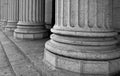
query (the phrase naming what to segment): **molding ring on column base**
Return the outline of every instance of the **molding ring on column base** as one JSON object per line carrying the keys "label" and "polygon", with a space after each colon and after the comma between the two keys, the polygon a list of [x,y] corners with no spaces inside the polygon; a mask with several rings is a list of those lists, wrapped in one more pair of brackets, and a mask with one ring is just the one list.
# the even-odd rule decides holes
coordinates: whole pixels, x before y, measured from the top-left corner
{"label": "molding ring on column base", "polygon": [[5,26],[5,31],[9,31],[14,32],[15,28],[16,30],[17,22],[12,22],[8,21],[7,24],[6,28]]}
{"label": "molding ring on column base", "polygon": [[83,45],[88,46],[86,45],[92,46],[90,45],[95,46],[108,46],[106,47],[110,46],[110,49],[113,44],[113,46],[118,43],[118,40],[114,38],[116,37],[103,37],[105,38],[101,37],[103,38],[99,37],[90,37],[92,38],[88,37],[81,37],[71,36],[67,36],[63,35],[65,36],[58,34],[52,34],[50,37],[51,39],[57,42],[69,44],[78,45]]}
{"label": "molding ring on column base", "polygon": [[87,37],[112,37],[117,36],[117,33],[115,31],[107,32],[87,32],[83,31],[85,32],[79,31],[71,31],[61,30],[55,29],[51,29],[51,32],[58,34],[70,36],[77,36],[82,37],[80,36]]}
{"label": "molding ring on column base", "polygon": [[48,36],[49,35],[48,30],[45,29],[44,25],[40,25],[37,24],[33,25],[19,25],[18,24],[17,29],[14,30],[14,37],[19,39],[23,39],[32,40],[44,38]]}
{"label": "molding ring on column base", "polygon": [[53,53],[46,49],[45,48],[44,57],[44,62],[50,67],[51,65],[52,69],[54,66],[57,70],[59,68],[74,72],[81,73],[79,74],[84,74],[99,76],[99,75],[102,76],[107,75],[109,76],[109,74],[114,74],[120,72],[120,65],[119,67],[120,63],[120,59],[117,59],[105,61],[104,60],[102,61],[94,61],[87,59],[88,60],[74,59],[67,57],[66,57],[59,55]]}
{"label": "molding ring on column base", "polygon": [[40,26],[41,25],[45,25],[45,23],[41,22],[36,23],[38,22],[26,22],[20,21],[16,24],[21,25],[36,25]]}
{"label": "molding ring on column base", "polygon": [[100,61],[103,60],[111,60],[115,59],[120,58],[120,53],[119,48],[113,48],[109,49],[108,47],[103,47],[97,46],[99,47],[93,46],[80,46],[65,44],[56,42],[52,40],[50,40],[46,42],[45,47],[47,49],[51,52],[59,55],[65,56],[70,58],[81,59],[86,60],[87,59]]}

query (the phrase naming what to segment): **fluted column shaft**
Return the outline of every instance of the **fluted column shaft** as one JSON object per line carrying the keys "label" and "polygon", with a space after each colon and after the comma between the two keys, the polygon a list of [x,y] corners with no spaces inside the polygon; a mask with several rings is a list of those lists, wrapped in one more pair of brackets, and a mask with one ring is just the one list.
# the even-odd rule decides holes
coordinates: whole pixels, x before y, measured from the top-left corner
{"label": "fluted column shaft", "polygon": [[47,41],[45,45],[45,50],[44,61],[48,64],[49,62],[50,66],[52,63],[52,66],[76,72],[83,74],[92,74],[103,75],[114,73],[120,71],[120,68],[114,68],[118,66],[119,65],[115,65],[115,64],[120,62],[119,60],[120,54],[119,50],[116,45],[118,42],[116,38],[117,34],[111,27],[113,23],[112,18],[112,13],[113,11],[112,7],[113,5],[112,0],[56,0],[56,22],[54,26],[51,30],[53,33],[51,36],[51,40]]}
{"label": "fluted column shaft", "polygon": [[8,18],[7,25],[5,29],[7,30],[5,31],[14,31],[15,27],[16,28],[18,20],[18,0],[8,0]]}
{"label": "fluted column shaft", "polygon": [[14,35],[16,38],[29,39],[37,39],[42,38],[46,36],[47,36],[47,34],[44,26],[45,22],[45,1],[43,0],[19,0],[19,19],[17,28],[14,33]]}
{"label": "fluted column shaft", "polygon": [[7,18],[8,14],[7,16],[8,12],[8,0],[1,0],[1,27],[4,29],[7,24]]}

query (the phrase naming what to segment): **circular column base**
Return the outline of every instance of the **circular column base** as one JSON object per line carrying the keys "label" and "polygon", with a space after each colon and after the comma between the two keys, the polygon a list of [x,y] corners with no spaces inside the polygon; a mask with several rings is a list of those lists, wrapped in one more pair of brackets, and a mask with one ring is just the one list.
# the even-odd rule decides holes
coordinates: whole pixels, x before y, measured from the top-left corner
{"label": "circular column base", "polygon": [[29,40],[40,39],[46,37],[49,35],[48,30],[45,29],[44,24],[45,23],[40,22],[42,23],[38,23],[34,22],[36,23],[30,22],[22,22],[20,21],[16,24],[18,24],[17,27],[18,28],[14,30],[14,37],[18,39],[28,39],[26,40],[31,39]]}
{"label": "circular column base", "polygon": [[22,27],[24,26],[20,27],[18,25],[18,28],[14,30],[14,37],[18,39],[30,39],[31,40],[44,38],[49,36],[49,34],[47,30],[45,29],[40,28],[38,27],[39,28],[35,27],[28,27],[30,26],[26,27]]}
{"label": "circular column base", "polygon": [[118,58],[111,60],[105,60],[107,61],[101,60],[100,61],[94,60],[88,60],[90,59],[86,60],[88,59],[85,60],[72,58],[60,55],[53,53],[46,49],[45,48],[44,56],[44,60],[43,60],[45,64],[47,64],[50,68],[51,66],[53,70],[53,68],[56,69],[60,69],[58,68],[63,69],[69,71],[75,72],[78,73],[85,75],[96,76],[105,76],[103,75],[107,76],[108,74],[108,76],[116,74],[119,72],[120,72],[120,65],[119,67],[120,63],[120,58],[116,59]]}

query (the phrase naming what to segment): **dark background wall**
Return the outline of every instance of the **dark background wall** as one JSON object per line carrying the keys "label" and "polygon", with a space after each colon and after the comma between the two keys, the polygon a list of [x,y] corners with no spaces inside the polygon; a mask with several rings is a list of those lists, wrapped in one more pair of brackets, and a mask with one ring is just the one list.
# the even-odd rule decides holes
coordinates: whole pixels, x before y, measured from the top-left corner
{"label": "dark background wall", "polygon": [[113,0],[113,24],[114,28],[118,29],[118,26],[120,29],[120,0]]}

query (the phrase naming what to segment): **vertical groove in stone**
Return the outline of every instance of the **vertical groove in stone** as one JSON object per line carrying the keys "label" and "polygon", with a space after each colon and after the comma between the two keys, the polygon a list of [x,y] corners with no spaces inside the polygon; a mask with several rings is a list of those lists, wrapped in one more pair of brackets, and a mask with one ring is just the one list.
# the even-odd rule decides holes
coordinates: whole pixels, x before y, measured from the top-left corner
{"label": "vertical groove in stone", "polygon": [[64,17],[63,24],[63,26],[68,26],[69,18],[69,3],[68,5],[69,1],[70,0],[65,0],[63,3],[64,8],[63,6],[64,10],[63,9],[64,13],[63,11],[64,16],[62,17]]}
{"label": "vertical groove in stone", "polygon": [[78,25],[78,0],[71,0],[71,5],[70,9],[71,7],[70,13],[71,11],[71,18],[69,19],[71,19],[70,23],[71,27],[76,27],[74,26]]}
{"label": "vertical groove in stone", "polygon": [[88,11],[89,15],[89,28],[94,28],[92,27],[96,26],[96,15],[97,17],[96,10],[96,1],[98,0],[91,0],[89,3],[89,13]]}
{"label": "vertical groove in stone", "polygon": [[30,10],[29,8],[29,12],[28,16],[29,15],[29,21],[32,21],[32,15],[30,15],[29,14],[32,14],[32,6],[32,2],[33,1],[29,0],[29,7],[30,9],[31,8]]}
{"label": "vertical groove in stone", "polygon": [[41,0],[39,0],[39,4],[40,2],[39,7],[39,23],[41,20],[41,14],[42,16],[41,9]]}
{"label": "vertical groove in stone", "polygon": [[88,27],[88,2],[90,1],[86,0],[80,0],[79,7],[80,11],[79,9],[79,25],[81,28],[86,27]]}
{"label": "vertical groove in stone", "polygon": [[103,2],[102,1],[104,0],[98,0],[97,3],[98,3],[97,6],[97,13],[99,13],[97,16],[97,20],[98,20],[97,24],[98,28],[102,28],[103,26],[103,19],[104,21],[103,16],[103,9],[102,8]]}
{"label": "vertical groove in stone", "polygon": [[61,0],[61,15],[60,13],[61,17],[61,26],[63,26],[63,25],[64,20],[63,22],[64,18],[63,20],[64,16],[63,13],[64,15],[64,9],[63,11],[64,5],[64,0]]}
{"label": "vertical groove in stone", "polygon": [[21,20],[25,21],[25,15],[26,17],[25,12],[25,1],[27,0],[22,0],[23,8],[22,7],[23,12],[22,17],[23,15],[23,19]]}
{"label": "vertical groove in stone", "polygon": [[108,6],[109,2],[107,1],[106,0],[105,5],[108,5],[106,7],[108,8],[105,8],[105,27],[108,28],[109,22],[108,24],[109,20],[109,14],[108,16],[109,12],[109,7]]}
{"label": "vertical groove in stone", "polygon": [[5,0],[5,5],[4,3],[5,7],[4,10],[5,16],[4,14],[5,17],[6,22],[8,18],[8,0]]}
{"label": "vertical groove in stone", "polygon": [[35,10],[36,10],[35,16],[36,20],[36,22],[39,22],[39,14],[38,16],[39,12],[39,8],[38,10],[39,4],[38,5],[39,1],[40,0],[37,0],[35,5],[37,6]]}
{"label": "vertical groove in stone", "polygon": [[58,11],[58,25],[61,26],[61,18],[62,20],[61,15],[61,9],[58,9],[59,8],[61,8],[61,0],[56,1],[58,2],[58,7],[57,7]]}
{"label": "vertical groove in stone", "polygon": [[15,7],[16,9],[15,5],[15,1],[13,0],[12,3],[12,12],[14,15],[12,15],[13,22],[15,20],[15,14],[16,16],[15,12],[16,13]]}
{"label": "vertical groove in stone", "polygon": [[109,18],[108,16],[109,20],[109,22],[107,23],[109,23],[107,27],[109,28],[107,29],[110,29],[112,25],[113,21],[112,23],[113,20],[112,19],[113,9],[112,11],[113,7],[112,0],[110,0],[109,3],[109,5],[108,10],[109,8],[108,12],[109,10],[108,14]]}
{"label": "vertical groove in stone", "polygon": [[45,6],[45,0],[42,0],[41,5],[41,10],[42,8],[41,12],[42,12],[41,18],[42,18],[41,22],[44,22],[44,17],[45,19],[44,15],[45,17],[45,9],[44,11],[45,7],[44,4]]}
{"label": "vertical groove in stone", "polygon": [[29,13],[28,15],[29,11],[29,0],[26,0],[26,22],[30,21],[29,20]]}
{"label": "vertical groove in stone", "polygon": [[60,0],[56,0],[55,3],[55,13],[56,11],[55,16],[55,25],[58,26],[59,25],[58,22],[59,18],[58,20],[58,14],[59,16],[58,11],[58,4],[59,6],[58,1]]}
{"label": "vertical groove in stone", "polygon": [[[22,13],[23,15],[22,9],[23,7],[22,0],[19,0],[19,20],[22,21],[23,21],[22,18],[23,20],[23,16]],[[21,6],[20,7],[20,5],[21,5]]]}
{"label": "vertical groove in stone", "polygon": [[32,13],[33,17],[33,22],[37,21],[36,20],[35,17],[36,9],[35,11],[36,7],[35,8],[36,5],[35,4],[36,0],[33,0],[33,10],[31,10],[35,12]]}

